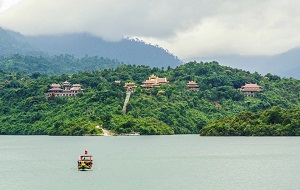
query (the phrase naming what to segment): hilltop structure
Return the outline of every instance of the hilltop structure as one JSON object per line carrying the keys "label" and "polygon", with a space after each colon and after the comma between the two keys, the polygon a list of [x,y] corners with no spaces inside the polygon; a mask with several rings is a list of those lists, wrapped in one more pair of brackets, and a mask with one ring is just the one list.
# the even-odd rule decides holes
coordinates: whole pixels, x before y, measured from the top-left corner
{"label": "hilltop structure", "polygon": [[166,78],[160,78],[155,75],[151,75],[148,80],[144,81],[141,86],[142,87],[147,89],[150,88],[156,87],[161,85],[162,84],[167,84],[168,82]]}
{"label": "hilltop structure", "polygon": [[263,91],[261,86],[260,86],[256,84],[245,84],[245,85],[241,87],[240,91],[244,93],[247,96],[254,97],[256,93],[261,92]]}
{"label": "hilltop structure", "polygon": [[125,113],[126,113],[126,107],[130,99],[131,93],[134,92],[134,91],[137,86],[134,84],[136,83],[130,82],[126,83],[125,82],[124,88],[126,88],[126,96],[123,107],[122,111]]}
{"label": "hilltop structure", "polygon": [[130,82],[126,83],[125,82],[124,88],[126,88],[127,92],[134,92],[134,91],[137,86],[134,84],[136,83]]}
{"label": "hilltop structure", "polygon": [[198,86],[197,82],[193,81],[189,81],[187,84],[188,87],[190,91],[199,91],[199,84]]}
{"label": "hilltop structure", "polygon": [[68,81],[65,81],[62,86],[62,88],[60,84],[57,84],[53,83],[48,91],[49,92],[45,94],[46,98],[48,98],[52,96],[56,97],[60,96],[65,97],[75,97],[79,92],[83,92],[85,90],[83,89],[82,89],[80,84],[75,84],[71,85]]}

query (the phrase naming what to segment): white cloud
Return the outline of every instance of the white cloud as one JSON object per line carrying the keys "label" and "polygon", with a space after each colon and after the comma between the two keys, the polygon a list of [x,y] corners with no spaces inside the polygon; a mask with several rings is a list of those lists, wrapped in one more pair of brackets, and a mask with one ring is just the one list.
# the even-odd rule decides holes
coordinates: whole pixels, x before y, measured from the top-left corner
{"label": "white cloud", "polygon": [[242,0],[185,0],[159,0],[155,1],[141,0],[88,0],[84,1],[72,0],[22,0],[18,5],[0,14],[0,26],[18,31],[24,34],[51,34],[77,32],[89,32],[108,40],[118,40],[124,37],[138,37],[149,43],[156,44],[167,49],[179,57],[183,58],[221,54],[239,54],[250,55],[278,53],[300,45],[300,19],[297,8],[300,6],[300,2],[292,0]]}
{"label": "white cloud", "polygon": [[185,30],[180,30],[175,35],[163,40],[152,38],[145,38],[138,36],[146,41],[151,41],[169,49],[176,55],[183,58],[188,58],[217,55],[233,54],[248,55],[270,55],[282,52],[298,46],[300,46],[300,35],[299,31],[300,25],[300,18],[297,14],[297,7],[299,7],[300,3],[294,4],[293,5],[286,2],[264,1],[263,3],[245,2],[240,4],[234,1],[227,1],[227,3],[221,4],[217,9],[215,14],[202,18],[201,22]]}
{"label": "white cloud", "polygon": [[19,0],[0,0],[0,14],[8,10],[12,7],[16,5],[21,1]]}

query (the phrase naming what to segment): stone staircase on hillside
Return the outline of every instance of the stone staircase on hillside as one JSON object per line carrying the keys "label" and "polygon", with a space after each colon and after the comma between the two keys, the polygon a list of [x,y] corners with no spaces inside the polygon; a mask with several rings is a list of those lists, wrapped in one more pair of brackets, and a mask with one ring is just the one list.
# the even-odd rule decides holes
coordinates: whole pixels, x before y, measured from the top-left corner
{"label": "stone staircase on hillside", "polygon": [[131,91],[127,91],[126,94],[126,96],[123,107],[123,112],[126,113],[126,107],[128,103],[132,92]]}

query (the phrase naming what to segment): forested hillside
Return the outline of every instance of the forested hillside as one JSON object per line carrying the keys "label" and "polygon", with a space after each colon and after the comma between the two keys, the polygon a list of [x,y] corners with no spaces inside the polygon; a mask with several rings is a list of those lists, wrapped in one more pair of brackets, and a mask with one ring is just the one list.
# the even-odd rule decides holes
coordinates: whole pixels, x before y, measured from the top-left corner
{"label": "forested hillside", "polygon": [[275,106],[275,107],[268,109],[264,111],[254,112],[244,112],[235,116],[221,119],[210,124],[201,129],[200,132],[201,135],[218,136],[250,136],[248,135],[259,136],[263,135],[266,136],[289,136],[300,135],[300,120],[299,122],[300,114],[300,108],[292,109],[286,109]]}
{"label": "forested hillside", "polygon": [[173,67],[178,66],[181,62],[179,58],[162,48],[154,45],[148,44],[138,39],[133,39],[125,38],[120,41],[112,42],[105,41],[98,37],[89,34],[83,33],[77,34],[52,35],[46,36],[25,36],[30,45],[37,48],[42,50],[52,55],[66,54],[70,54],[76,57],[84,57],[85,55],[106,57],[112,59],[116,59],[127,64],[146,65],[154,67],[165,67],[169,66]]}
{"label": "forested hillside", "polygon": [[262,74],[272,73],[282,77],[286,77],[288,78],[292,77],[300,80],[300,68],[299,64],[300,54],[300,47],[297,48],[294,48],[282,53],[270,56],[255,56],[233,55],[226,55],[220,56],[206,57],[194,58],[194,60],[210,61],[214,60],[219,62],[220,64],[236,68],[238,68],[254,72],[256,71]]}
{"label": "forested hillside", "polygon": [[[298,109],[300,104],[300,81],[293,79],[282,79],[278,76],[269,74],[262,76],[257,73],[251,73],[229,67],[221,66],[217,62],[203,63],[192,62],[173,68],[162,69],[154,67],[130,65],[122,65],[114,69],[108,69],[78,72],[74,74],[66,74],[49,76],[33,74],[27,75],[19,72],[11,73],[0,71],[0,134],[30,134],[63,135],[97,134],[102,132],[96,126],[108,129],[118,134],[137,132],[143,135],[166,134],[198,134],[202,128],[213,127],[215,121],[227,117],[231,118],[243,112],[254,114],[260,111],[271,109],[275,106],[286,109],[288,114],[290,109]],[[53,97],[47,100],[44,95],[52,83],[62,83],[68,81],[73,84],[81,84],[85,91],[74,98]],[[152,74],[162,77],[167,77],[169,84],[146,90],[139,86]],[[255,97],[245,97],[238,89],[246,83],[256,83],[262,87],[264,91]],[[126,89],[123,87],[125,82],[135,82],[138,87],[131,95],[126,114],[122,112]],[[253,133],[249,132],[240,135],[296,135],[299,133],[288,133],[283,130],[278,133]],[[200,91],[189,91],[186,84],[193,80],[199,84]],[[224,135],[221,133],[203,133],[203,135]],[[114,80],[120,80],[122,84],[117,84]]]}
{"label": "forested hillside", "polygon": [[0,67],[3,71],[8,72],[12,72],[16,73],[17,72],[29,74],[37,73],[45,75],[71,74],[81,71],[88,71],[97,70],[109,68],[116,68],[122,64],[117,60],[113,60],[106,58],[95,56],[86,56],[82,58],[76,58],[72,55],[68,55],[48,56],[36,56],[15,54],[10,56],[4,57],[5,56],[0,57]]}
{"label": "forested hillside", "polygon": [[36,49],[30,46],[25,37],[23,36],[19,33],[8,30],[4,30],[4,29],[0,27],[0,56],[6,56],[18,53],[21,54],[29,54],[34,55],[43,54],[37,50],[39,49]]}
{"label": "forested hillside", "polygon": [[87,56],[92,57],[102,57],[106,59],[117,60],[126,64],[147,65],[153,67],[167,67],[169,66],[174,67],[181,64],[181,60],[177,57],[166,50],[156,45],[148,44],[138,39],[133,39],[125,38],[120,41],[112,42],[105,41],[99,37],[84,33],[73,34],[34,36],[25,36],[16,32],[4,29],[0,27],[0,56],[12,56],[15,54],[33,56],[58,56],[67,54],[80,59]]}

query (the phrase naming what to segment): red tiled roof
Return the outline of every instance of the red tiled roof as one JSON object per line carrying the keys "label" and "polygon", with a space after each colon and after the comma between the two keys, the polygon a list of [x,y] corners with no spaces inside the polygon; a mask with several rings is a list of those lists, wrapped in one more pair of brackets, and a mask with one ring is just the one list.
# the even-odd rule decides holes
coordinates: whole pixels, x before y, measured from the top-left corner
{"label": "red tiled roof", "polygon": [[241,91],[244,92],[258,92],[262,91],[262,90],[261,86],[259,86],[256,84],[245,84],[245,85],[241,87]]}
{"label": "red tiled roof", "polygon": [[63,89],[59,88],[53,88],[49,89],[49,91],[63,91]]}
{"label": "red tiled roof", "polygon": [[151,79],[156,79],[158,77],[156,75],[152,75],[148,78]]}
{"label": "red tiled roof", "polygon": [[142,83],[144,84],[153,84],[157,81],[151,80],[146,80],[146,81]]}
{"label": "red tiled roof", "polygon": [[60,84],[55,84],[54,82],[51,86],[51,89],[49,89],[49,93],[47,94],[52,93],[56,95],[54,96],[75,96],[73,91],[84,91],[84,89],[82,89],[80,84],[74,84],[73,83],[72,88],[70,88],[68,87],[72,85],[68,82],[66,80],[63,84],[63,85],[65,88],[66,89],[62,89]]}
{"label": "red tiled roof", "polygon": [[251,88],[248,88],[240,90],[243,92],[258,92],[262,91],[262,89],[256,88],[255,89]]}
{"label": "red tiled roof", "polygon": [[50,86],[53,88],[60,88],[61,87],[60,84],[56,84],[54,83]]}
{"label": "red tiled roof", "polygon": [[167,83],[167,79],[165,78],[158,78],[157,76],[153,75],[151,75],[148,80],[144,81],[141,86],[143,87],[147,87],[160,86],[158,85],[163,84]]}
{"label": "red tiled roof", "polygon": [[197,83],[193,81],[190,81],[186,84],[191,85],[196,84],[197,86]]}
{"label": "red tiled roof", "polygon": [[253,88],[255,87],[262,88],[256,84],[244,84],[246,85],[241,87],[244,88],[246,87]]}
{"label": "red tiled roof", "polygon": [[199,87],[199,85],[195,84],[189,84],[188,87]]}
{"label": "red tiled roof", "polygon": [[77,91],[84,90],[80,88],[82,87],[73,87],[69,90],[73,91]]}
{"label": "red tiled roof", "polygon": [[166,83],[167,81],[167,79],[165,78],[157,78],[157,81],[160,83]]}
{"label": "red tiled roof", "polygon": [[125,83],[124,87],[126,88],[127,87],[136,87],[135,84],[136,83],[128,82],[130,83]]}
{"label": "red tiled roof", "polygon": [[62,84],[65,86],[69,86],[71,84],[67,81],[66,81]]}

